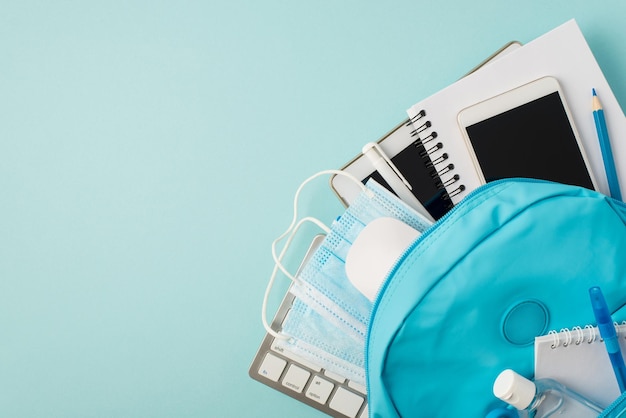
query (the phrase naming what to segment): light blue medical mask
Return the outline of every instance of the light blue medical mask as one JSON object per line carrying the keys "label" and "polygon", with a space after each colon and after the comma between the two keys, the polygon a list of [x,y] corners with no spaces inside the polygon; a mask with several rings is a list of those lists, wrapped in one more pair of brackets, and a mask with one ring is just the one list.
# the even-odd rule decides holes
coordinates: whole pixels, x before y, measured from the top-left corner
{"label": "light blue medical mask", "polygon": [[[344,172],[329,170],[310,177],[299,187],[294,200],[294,217],[287,231],[275,240],[272,246],[272,253],[276,264],[265,293],[262,311],[262,320],[267,332],[276,338],[276,343],[306,359],[313,361],[329,370],[364,384],[364,339],[372,303],[350,283],[345,271],[345,260],[352,243],[367,224],[380,217],[390,217],[400,220],[421,233],[433,223],[371,179],[364,185]],[[345,212],[329,228],[315,218],[306,217],[297,222],[297,205],[299,193],[306,184],[317,176],[328,173],[347,175],[361,187],[361,193]],[[314,223],[326,232],[326,237],[294,278],[282,265],[283,256],[301,225],[306,221]],[[266,318],[267,300],[278,270],[294,280],[290,290],[296,297],[292,308],[283,322],[281,332],[277,332],[270,327]],[[288,236],[288,240],[280,254],[276,255],[276,243]]]}
{"label": "light blue medical mask", "polygon": [[282,324],[282,333],[290,337],[289,339],[276,339],[274,344],[287,350],[327,370],[349,379],[354,382],[365,385],[364,356],[364,342],[355,340],[328,321],[309,306],[296,297],[291,308]]}
{"label": "light blue medical mask", "polygon": [[372,302],[354,287],[347,277],[345,267],[345,260],[350,246],[366,225],[375,219],[383,217],[391,217],[401,221],[420,232],[425,231],[432,223],[375,181],[371,179],[366,183],[366,190],[362,192],[339,219],[333,222],[326,237],[296,278],[298,279],[292,287],[291,292],[329,321],[354,339],[363,341],[366,333]]}

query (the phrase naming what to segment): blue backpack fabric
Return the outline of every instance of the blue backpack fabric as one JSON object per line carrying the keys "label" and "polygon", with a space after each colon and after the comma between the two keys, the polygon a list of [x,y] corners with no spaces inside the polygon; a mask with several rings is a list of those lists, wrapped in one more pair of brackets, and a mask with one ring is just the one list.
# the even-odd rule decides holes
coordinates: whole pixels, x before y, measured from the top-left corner
{"label": "blue backpack fabric", "polygon": [[366,364],[370,417],[484,417],[495,408],[503,406],[492,394],[493,381],[503,369],[510,368],[531,378],[534,371],[534,337],[555,329],[595,323],[587,289],[596,285],[601,287],[615,319],[620,317],[620,309],[626,302],[626,205],[596,192],[578,187],[536,180],[513,179],[490,183],[476,190],[422,235],[400,258],[382,286],[374,304],[366,342]]}
{"label": "blue backpack fabric", "polygon": [[626,393],[624,393],[604,410],[602,414],[600,414],[598,418],[622,418],[626,417]]}

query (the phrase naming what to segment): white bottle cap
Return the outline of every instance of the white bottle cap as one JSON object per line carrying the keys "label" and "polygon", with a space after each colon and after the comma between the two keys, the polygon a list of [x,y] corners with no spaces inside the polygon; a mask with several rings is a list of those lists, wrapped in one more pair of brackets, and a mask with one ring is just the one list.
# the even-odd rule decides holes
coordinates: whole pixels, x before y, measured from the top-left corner
{"label": "white bottle cap", "polygon": [[536,393],[536,386],[532,381],[520,375],[512,370],[508,369],[501,372],[494,382],[493,391],[495,396],[520,410],[527,408],[531,403]]}

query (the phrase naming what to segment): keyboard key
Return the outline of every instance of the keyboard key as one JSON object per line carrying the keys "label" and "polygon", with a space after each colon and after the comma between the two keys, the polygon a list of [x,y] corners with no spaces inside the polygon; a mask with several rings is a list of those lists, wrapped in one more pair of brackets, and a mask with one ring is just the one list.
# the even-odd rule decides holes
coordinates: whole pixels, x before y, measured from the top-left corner
{"label": "keyboard key", "polygon": [[285,360],[278,357],[270,353],[267,353],[258,371],[259,374],[275,382],[277,382],[286,366],[287,362]]}
{"label": "keyboard key", "polygon": [[311,362],[306,360],[299,356],[293,353],[283,346],[275,338],[271,346],[271,350],[281,354],[285,357],[308,368],[317,372],[321,372],[321,367]]}
{"label": "keyboard key", "polygon": [[348,382],[348,387],[357,391],[365,395],[366,393],[366,387],[360,384],[350,381]]}
{"label": "keyboard key", "polygon": [[325,376],[341,384],[342,384],[345,382],[346,378],[336,373],[326,370],[325,369],[324,374]]}
{"label": "keyboard key", "polygon": [[364,408],[359,417],[360,418],[368,418],[368,405],[366,404]]}
{"label": "keyboard key", "polygon": [[325,404],[327,402],[328,398],[334,387],[334,384],[327,380],[322,378],[319,376],[315,376],[312,380],[306,393],[306,397],[312,399],[321,404]]}
{"label": "keyboard key", "polygon": [[283,378],[282,385],[291,389],[299,393],[302,392],[308,380],[311,375],[311,373],[304,369],[293,364],[291,364],[287,371],[285,377]]}
{"label": "keyboard key", "polygon": [[351,418],[356,418],[358,412],[364,402],[364,398],[341,387],[339,387],[329,404],[330,408]]}

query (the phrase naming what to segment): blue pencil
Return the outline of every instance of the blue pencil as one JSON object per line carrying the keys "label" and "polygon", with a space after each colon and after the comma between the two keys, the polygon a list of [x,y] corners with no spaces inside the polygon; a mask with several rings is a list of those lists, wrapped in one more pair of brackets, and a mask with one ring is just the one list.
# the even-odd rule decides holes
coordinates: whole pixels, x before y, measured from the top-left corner
{"label": "blue pencil", "polygon": [[621,201],[622,199],[620,188],[610,143],[607,127],[602,106],[594,88],[593,91],[593,96],[592,107],[595,124],[603,160],[611,197]]}

